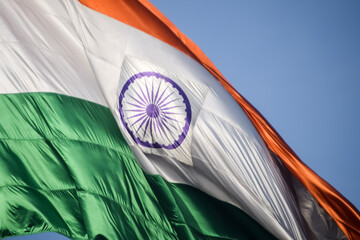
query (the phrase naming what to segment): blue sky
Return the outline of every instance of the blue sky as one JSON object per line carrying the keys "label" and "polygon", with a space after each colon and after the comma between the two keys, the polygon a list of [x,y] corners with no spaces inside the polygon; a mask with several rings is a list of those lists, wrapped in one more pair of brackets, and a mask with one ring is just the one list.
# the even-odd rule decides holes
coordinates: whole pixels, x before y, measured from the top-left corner
{"label": "blue sky", "polygon": [[[182,1],[152,0],[153,4],[169,18],[172,22],[201,48],[239,92],[244,96],[261,112],[305,163],[337,189],[359,209],[360,205],[360,158],[358,154],[360,147],[360,55],[360,1],[318,0],[291,1],[269,0],[248,1],[236,0],[219,1],[211,0]],[[54,235],[45,234],[33,237],[21,237],[15,239],[59,239]]]}

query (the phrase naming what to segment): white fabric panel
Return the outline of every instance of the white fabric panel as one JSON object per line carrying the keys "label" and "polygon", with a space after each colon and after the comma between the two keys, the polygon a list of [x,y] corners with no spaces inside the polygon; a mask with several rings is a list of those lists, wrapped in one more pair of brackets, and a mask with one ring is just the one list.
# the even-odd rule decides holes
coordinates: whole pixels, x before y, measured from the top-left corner
{"label": "white fabric panel", "polygon": [[[241,208],[277,237],[281,239],[309,239],[314,236],[308,234],[298,210],[296,202],[277,164],[271,156],[261,138],[243,111],[223,87],[201,66],[188,56],[151,36],[87,8],[74,0],[1,0],[0,8],[0,93],[43,92],[51,92],[69,95],[101,104],[110,108],[118,122],[120,128],[144,170],[152,174],[159,174],[171,182],[189,184],[217,198]],[[191,106],[191,117],[189,127],[186,131],[186,136],[174,149],[154,148],[138,145],[130,135],[124,124],[119,112],[119,97],[129,79],[140,72],[156,72],[176,83],[178,88],[167,81],[169,88],[160,87],[158,77],[147,78],[165,93],[172,88],[175,93],[168,98],[175,100],[173,96],[182,96],[180,89],[186,94]],[[316,205],[312,196],[301,198],[302,213],[308,221],[312,213],[321,211],[320,207]],[[315,223],[322,229],[329,229],[328,215],[324,213],[324,218]],[[154,135],[148,135],[145,128],[143,136],[148,142],[155,141]],[[306,204],[311,204],[313,211],[305,211]],[[182,127],[183,122],[173,123],[175,127]],[[174,135],[169,134],[169,141],[176,137],[178,132]],[[124,97],[126,101],[131,98],[131,94]],[[151,114],[158,114],[160,108]],[[142,134],[135,133],[140,139]],[[180,109],[187,109],[182,105]]]}
{"label": "white fabric panel", "polygon": [[0,93],[37,92],[51,92],[74,96],[104,105],[107,105],[104,97],[91,68],[83,47],[69,14],[66,1],[50,0],[51,1],[36,0],[1,0],[0,6]]}

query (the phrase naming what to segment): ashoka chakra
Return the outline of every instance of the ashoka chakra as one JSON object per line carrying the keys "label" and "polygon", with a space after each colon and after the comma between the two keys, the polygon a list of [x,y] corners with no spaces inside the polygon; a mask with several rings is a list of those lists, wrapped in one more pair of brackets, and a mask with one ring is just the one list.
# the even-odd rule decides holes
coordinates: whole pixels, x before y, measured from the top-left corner
{"label": "ashoka chakra", "polygon": [[122,122],[128,132],[134,140],[139,144],[146,147],[172,149],[177,148],[184,140],[188,132],[191,120],[191,107],[188,99],[184,92],[173,80],[158,73],[152,72],[142,72],[132,76],[125,84],[119,96],[119,110]]}

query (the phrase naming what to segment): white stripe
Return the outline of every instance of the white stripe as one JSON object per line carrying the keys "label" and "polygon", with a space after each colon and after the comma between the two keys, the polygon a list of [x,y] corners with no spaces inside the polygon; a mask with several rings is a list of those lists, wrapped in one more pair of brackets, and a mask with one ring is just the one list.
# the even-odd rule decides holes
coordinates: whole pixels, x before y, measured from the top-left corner
{"label": "white stripe", "polygon": [[0,93],[39,92],[51,92],[74,96],[104,105],[107,105],[102,92],[96,80],[73,22],[69,15],[70,10],[67,5],[66,1],[49,0],[51,1],[31,0],[24,1],[20,0],[1,0],[0,6]]}

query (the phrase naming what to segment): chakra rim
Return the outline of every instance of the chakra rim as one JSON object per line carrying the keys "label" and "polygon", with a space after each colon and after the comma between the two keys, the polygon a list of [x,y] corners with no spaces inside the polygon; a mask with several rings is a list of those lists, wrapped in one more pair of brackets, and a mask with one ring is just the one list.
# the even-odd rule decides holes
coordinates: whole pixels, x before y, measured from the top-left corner
{"label": "chakra rim", "polygon": [[141,72],[128,79],[121,91],[119,98],[119,111],[122,122],[124,126],[134,141],[143,146],[151,148],[157,148],[174,149],[181,145],[185,138],[189,130],[191,119],[191,108],[189,100],[182,89],[171,79],[158,73],[152,72]]}

